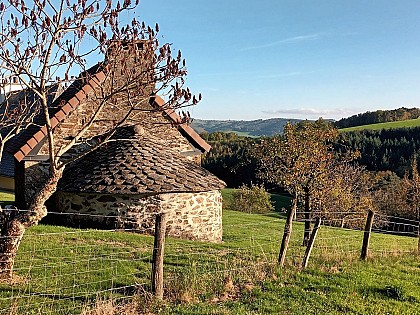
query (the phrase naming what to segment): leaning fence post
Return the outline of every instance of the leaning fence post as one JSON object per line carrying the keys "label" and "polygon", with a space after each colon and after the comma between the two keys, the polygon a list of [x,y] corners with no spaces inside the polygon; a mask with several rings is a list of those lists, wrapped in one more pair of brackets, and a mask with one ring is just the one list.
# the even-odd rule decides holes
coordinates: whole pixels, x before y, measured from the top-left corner
{"label": "leaning fence post", "polygon": [[155,227],[154,242],[153,254],[152,269],[151,282],[152,292],[158,299],[163,300],[163,268],[164,248],[166,228],[166,216],[163,212],[156,215]]}
{"label": "leaning fence post", "polygon": [[308,262],[311,252],[313,248],[314,244],[318,231],[320,227],[321,222],[321,218],[319,216],[316,220],[315,225],[310,236],[310,237],[305,253],[302,263],[302,267],[303,269],[307,267]]}
{"label": "leaning fence post", "polygon": [[418,223],[417,237],[418,239],[417,248],[417,253],[420,254],[420,220]]}
{"label": "leaning fence post", "polygon": [[292,231],[292,222],[294,217],[296,213],[297,204],[296,200],[294,200],[292,206],[289,211],[287,217],[284,230],[281,246],[278,259],[278,264],[282,267],[283,267],[285,260],[287,250],[291,235]]}
{"label": "leaning fence post", "polygon": [[361,260],[366,260],[368,255],[368,250],[371,232],[372,227],[373,223],[374,212],[371,210],[369,210],[369,211],[366,222],[364,233],[363,243],[362,247],[361,256],[360,255]]}

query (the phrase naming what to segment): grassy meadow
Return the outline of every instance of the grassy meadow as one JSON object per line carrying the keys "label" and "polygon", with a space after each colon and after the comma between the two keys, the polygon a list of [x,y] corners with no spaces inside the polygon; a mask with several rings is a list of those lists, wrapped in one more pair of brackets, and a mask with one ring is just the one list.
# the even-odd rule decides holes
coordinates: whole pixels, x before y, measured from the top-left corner
{"label": "grassy meadow", "polygon": [[362,125],[353,127],[338,129],[342,132],[361,130],[365,130],[366,129],[370,130],[391,129],[406,128],[415,127],[419,127],[420,125],[420,119],[418,118],[416,119],[415,119],[400,121],[382,123],[366,125]]}
{"label": "grassy meadow", "polygon": [[[301,270],[300,266],[304,252],[301,242],[304,226],[298,222],[294,223],[291,245],[284,269],[279,269],[276,264],[280,240],[283,232],[284,220],[280,213],[258,214],[248,214],[228,210],[230,191],[226,189],[223,193],[226,201],[223,217],[224,231],[223,243],[217,244],[179,240],[167,237],[165,249],[165,301],[161,304],[149,298],[151,263],[153,237],[130,232],[116,231],[82,230],[51,226],[37,226],[30,229],[25,235],[16,261],[14,282],[0,284],[0,314],[76,314],[95,306],[98,296],[102,299],[112,298],[121,301],[132,299],[137,311],[128,314],[403,314],[420,314],[420,259],[414,252],[417,245],[417,238],[374,233],[371,240],[370,259],[365,262],[359,261],[363,232],[322,226],[320,231],[307,269]],[[288,200],[280,196],[274,196],[279,204],[288,205]],[[113,314],[125,314],[120,309]]]}
{"label": "grassy meadow", "polygon": [[0,191],[0,206],[2,206],[10,204],[14,202],[14,195],[12,193],[8,192],[6,192]]}

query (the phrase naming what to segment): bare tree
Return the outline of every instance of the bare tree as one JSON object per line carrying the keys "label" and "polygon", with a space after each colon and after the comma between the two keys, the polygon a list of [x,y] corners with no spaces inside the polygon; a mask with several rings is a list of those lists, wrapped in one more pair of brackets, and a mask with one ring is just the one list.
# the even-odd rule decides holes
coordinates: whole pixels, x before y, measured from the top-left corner
{"label": "bare tree", "polygon": [[[49,172],[35,193],[26,211],[4,214],[1,221],[2,235],[0,246],[0,277],[11,278],[15,256],[24,233],[26,229],[38,223],[48,213],[44,203],[54,193],[66,165],[111,140],[116,128],[128,123],[133,124],[148,117],[143,114],[151,109],[148,106],[150,95],[160,93],[167,96],[168,101],[158,109],[174,109],[197,103],[198,99],[190,93],[189,88],[184,88],[185,64],[180,52],[173,56],[170,44],[160,45],[158,39],[158,25],[152,28],[134,19],[123,25],[120,20],[121,13],[135,10],[140,1],[125,0],[121,2],[93,0],[62,0],[54,2],[46,0],[34,0],[28,5],[18,0],[11,0],[0,3],[0,78],[17,78],[19,84],[35,94],[38,100],[42,122],[46,127]],[[78,122],[73,133],[64,142],[57,140],[58,134],[53,130],[59,122],[51,114],[48,101],[49,89],[50,84],[60,84],[80,89],[87,82],[90,88],[91,107]],[[87,58],[100,58],[105,55],[105,61],[90,69],[86,68]],[[109,117],[109,107],[116,114]],[[80,76],[75,79],[71,76],[80,72]]]}

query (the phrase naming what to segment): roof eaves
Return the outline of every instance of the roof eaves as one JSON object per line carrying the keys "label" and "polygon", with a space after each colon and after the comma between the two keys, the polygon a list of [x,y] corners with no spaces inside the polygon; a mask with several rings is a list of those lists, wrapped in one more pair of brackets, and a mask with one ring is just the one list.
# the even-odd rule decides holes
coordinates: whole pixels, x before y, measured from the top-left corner
{"label": "roof eaves", "polygon": [[164,112],[168,118],[169,118],[176,124],[178,129],[198,148],[203,152],[209,152],[211,146],[202,138],[200,136],[196,131],[187,124],[182,122],[181,118],[173,109],[169,108],[163,108],[166,103],[161,97],[156,95],[150,98],[150,104],[153,106],[158,108]]}
{"label": "roof eaves", "polygon": [[[73,95],[70,99],[64,102],[59,98],[54,101],[51,107],[55,106],[60,108],[51,119],[51,124],[53,129],[68,116],[71,112],[77,108],[81,101],[85,99],[90,92],[95,88],[102,84],[105,80],[108,69],[106,66],[103,70],[96,73],[81,87],[77,90],[74,90]],[[14,156],[19,162],[22,161],[25,156],[29,154],[28,147],[33,148],[44,139],[47,135],[46,128],[46,124],[34,132],[32,136],[17,150],[14,154]],[[71,85],[68,89],[73,88]]]}

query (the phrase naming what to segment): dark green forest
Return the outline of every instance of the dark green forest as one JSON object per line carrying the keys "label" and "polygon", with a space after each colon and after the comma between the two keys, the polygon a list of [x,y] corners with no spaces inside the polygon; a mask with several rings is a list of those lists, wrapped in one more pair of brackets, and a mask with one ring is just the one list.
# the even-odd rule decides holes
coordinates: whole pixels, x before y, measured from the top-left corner
{"label": "dark green forest", "polygon": [[221,132],[208,133],[200,134],[213,148],[202,158],[202,166],[226,182],[228,187],[238,187],[243,184],[250,185],[251,183],[258,183],[259,181],[256,175],[257,171],[257,162],[252,155],[252,151],[256,143],[261,140],[257,138],[239,136],[232,132],[227,133]]}
{"label": "dark green forest", "polygon": [[[420,127],[414,128],[408,128],[381,130],[366,130],[341,133],[335,147],[338,152],[345,150],[360,151],[360,156],[357,163],[365,166],[368,171],[391,171],[402,177],[410,166],[410,160],[415,152],[420,157]],[[262,182],[257,175],[258,172],[257,163],[252,153],[256,143],[260,142],[262,138],[254,138],[239,136],[233,133],[216,132],[202,135],[212,146],[212,150],[202,159],[202,165],[227,183],[228,187],[238,187],[243,184],[258,183]]]}
{"label": "dark green forest", "polygon": [[348,132],[340,134],[341,141],[352,150],[359,150],[361,155],[358,162],[366,167],[369,171],[392,171],[402,177],[409,166],[410,159],[414,153],[418,153],[420,149],[420,126],[413,128],[390,129],[374,130],[365,130]]}

